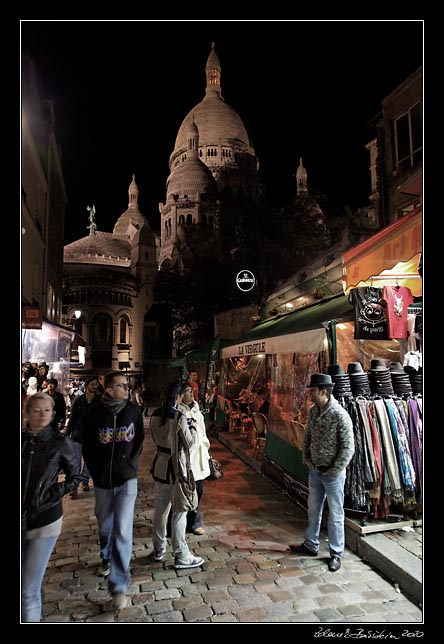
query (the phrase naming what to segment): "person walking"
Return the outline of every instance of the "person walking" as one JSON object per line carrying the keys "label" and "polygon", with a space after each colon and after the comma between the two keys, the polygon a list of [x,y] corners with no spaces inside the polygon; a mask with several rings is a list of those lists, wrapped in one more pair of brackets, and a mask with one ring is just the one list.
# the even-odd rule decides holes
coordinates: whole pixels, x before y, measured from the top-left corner
{"label": "person walking", "polygon": [[328,503],[328,535],[330,558],[327,568],[332,572],[339,571],[345,544],[343,503],[346,468],[354,455],[354,441],[351,417],[332,395],[334,385],[330,375],[315,372],[311,377],[309,388],[313,404],[309,411],[303,446],[303,462],[309,467],[308,526],[304,535],[304,542],[300,544],[290,544],[289,548],[294,553],[311,556],[317,556],[319,549],[319,537],[324,504],[326,498]]}
{"label": "person walking", "polygon": [[64,429],[64,425],[66,420],[66,404],[65,399],[62,393],[58,389],[58,380],[55,378],[51,378],[47,380],[48,384],[48,389],[47,391],[48,395],[52,397],[54,402],[54,414],[52,423],[54,428],[55,429],[60,431]]}
{"label": "person walking", "polygon": [[[171,506],[171,499],[174,481],[177,475],[175,468],[175,463],[185,464],[185,448],[190,449],[197,439],[197,430],[187,422],[186,418],[177,410],[183,399],[183,386],[177,383],[170,383],[167,389],[166,398],[161,409],[155,410],[150,420],[150,429],[156,448],[150,470],[155,482],[155,506],[153,516],[153,532],[152,537],[154,550],[153,557],[155,561],[162,561],[166,552],[167,538],[167,521]],[[204,559],[193,555],[190,551],[186,539],[187,511],[171,513],[171,537],[175,560],[174,567],[178,569],[199,567],[204,563]]]}
{"label": "person walking", "polygon": [[106,607],[107,610],[119,610],[127,605],[126,591],[131,581],[129,567],[132,549],[134,507],[137,494],[137,476],[138,460],[142,451],[144,438],[143,421],[140,409],[128,400],[128,381],[123,372],[111,371],[104,376],[104,392],[100,400],[87,414],[84,421],[83,444],[83,457],[90,472],[94,484],[95,504],[95,512],[99,528],[100,550],[102,560],[99,573],[108,578],[108,586],[112,599]]}
{"label": "person walking", "polygon": [[[195,480],[199,503],[203,494],[203,480],[210,475],[209,460],[209,453],[210,443],[207,437],[204,418],[199,408],[199,404],[194,398],[193,389],[190,384],[186,384],[183,390],[183,398],[182,402],[179,406],[179,410],[185,417],[188,423],[196,427],[197,436],[196,440],[190,449],[190,459],[191,467]],[[188,512],[187,519],[187,530],[197,535],[204,535],[205,531],[202,524],[199,506],[194,510]]]}
{"label": "person walking", "polygon": [[[40,622],[42,615],[42,601],[41,590],[43,578],[52,552],[62,529],[63,512],[62,497],[77,487],[80,481],[78,462],[73,442],[67,437],[54,429],[52,425],[54,410],[54,399],[45,393],[38,392],[26,400],[25,411],[27,422],[22,435],[22,530],[21,593],[22,601],[21,610],[23,622]],[[59,480],[59,472],[64,471],[64,480]]]}
{"label": "person walking", "polygon": [[[99,402],[100,397],[97,393],[97,389],[99,385],[96,375],[85,378],[85,393],[75,398],[72,406],[66,429],[66,434],[73,440],[76,450],[79,462],[79,469],[81,473],[81,480],[84,493],[90,491],[89,483],[90,475],[88,468],[84,461],[82,466],[83,424],[88,411]],[[80,498],[77,489],[70,494],[71,498],[76,499]]]}

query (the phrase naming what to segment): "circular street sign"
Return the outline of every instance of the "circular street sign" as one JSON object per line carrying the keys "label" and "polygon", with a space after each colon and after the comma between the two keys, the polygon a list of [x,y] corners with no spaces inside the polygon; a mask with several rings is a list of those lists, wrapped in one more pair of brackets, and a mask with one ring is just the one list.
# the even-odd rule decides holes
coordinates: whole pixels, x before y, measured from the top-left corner
{"label": "circular street sign", "polygon": [[242,270],[237,274],[236,279],[236,284],[239,289],[244,292],[248,292],[254,288],[256,281],[254,274],[248,270]]}

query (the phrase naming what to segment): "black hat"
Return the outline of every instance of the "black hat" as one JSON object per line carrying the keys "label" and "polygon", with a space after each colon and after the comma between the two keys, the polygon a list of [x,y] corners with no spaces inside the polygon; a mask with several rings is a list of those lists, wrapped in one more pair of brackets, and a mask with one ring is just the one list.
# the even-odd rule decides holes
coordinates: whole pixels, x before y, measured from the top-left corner
{"label": "black hat", "polygon": [[39,363],[38,364],[38,368],[44,367],[49,369],[49,365],[45,362],[41,362]]}
{"label": "black hat", "polygon": [[370,369],[371,371],[378,370],[386,370],[387,368],[386,361],[383,359],[372,359],[371,361],[371,365]]}
{"label": "black hat", "polygon": [[332,364],[327,367],[327,370],[328,374],[333,375],[342,375],[344,374],[344,370],[342,366],[338,364]]}
{"label": "black hat", "polygon": [[320,373],[316,373],[311,376],[310,384],[306,387],[310,388],[312,387],[327,388],[333,388],[334,384],[330,375]]}
{"label": "black hat", "polygon": [[364,373],[363,370],[362,366],[360,362],[350,362],[347,369],[347,373],[351,375],[354,374],[360,374]]}

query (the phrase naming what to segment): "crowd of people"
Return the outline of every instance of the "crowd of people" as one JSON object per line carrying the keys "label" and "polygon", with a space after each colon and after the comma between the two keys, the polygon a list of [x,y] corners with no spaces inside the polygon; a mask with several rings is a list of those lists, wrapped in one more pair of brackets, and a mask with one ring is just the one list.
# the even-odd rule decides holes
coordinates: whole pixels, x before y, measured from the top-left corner
{"label": "crowd of people", "polygon": [[[71,402],[69,418],[65,424],[67,406],[56,379],[48,378],[48,388],[26,396],[24,407],[25,424],[22,434],[22,621],[37,622],[42,618],[41,586],[47,565],[62,528],[63,514],[63,497],[67,494],[76,499],[81,485],[84,492],[90,492],[90,478],[93,483],[101,562],[98,573],[106,578],[111,599],[104,609],[117,611],[127,605],[127,589],[131,582],[130,565],[133,540],[133,520],[137,489],[138,461],[143,449],[144,435],[143,416],[148,415],[147,387],[136,381],[131,391],[126,374],[119,371],[111,371],[100,376],[89,376],[82,384],[83,391]],[[195,568],[203,565],[204,559],[191,553],[187,543],[186,533],[205,535],[199,505],[203,494],[204,480],[210,475],[209,460],[210,445],[202,412],[196,399],[196,378],[194,374],[187,383],[171,383],[168,387],[161,407],[153,412],[149,423],[155,451],[150,470],[155,483],[155,501],[152,536],[152,561],[162,561],[166,553],[167,539],[171,535],[175,569]],[[319,549],[319,534],[324,503],[328,500],[329,510],[328,532],[331,557],[328,568],[332,573],[340,568],[344,545],[344,516],[343,507],[345,472],[354,452],[353,434],[349,416],[331,395],[333,384],[330,375],[314,374],[309,384],[312,402],[304,442],[304,460],[309,469],[308,525],[303,543],[288,546],[296,554],[315,557]],[[266,405],[269,399],[264,388],[260,405]],[[185,507],[177,499],[182,496],[188,501]]]}

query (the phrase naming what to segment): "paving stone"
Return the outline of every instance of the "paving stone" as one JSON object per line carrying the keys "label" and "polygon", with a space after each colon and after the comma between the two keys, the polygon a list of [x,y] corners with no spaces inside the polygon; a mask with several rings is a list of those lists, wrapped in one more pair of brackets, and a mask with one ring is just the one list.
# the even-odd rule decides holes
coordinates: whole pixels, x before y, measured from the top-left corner
{"label": "paving stone", "polygon": [[183,610],[183,614],[185,621],[190,622],[200,621],[210,617],[213,615],[213,612],[209,606],[205,604],[201,604],[201,605]]}
{"label": "paving stone", "polygon": [[[187,535],[191,550],[205,557],[203,569],[174,570],[170,543],[164,562],[155,562],[150,558],[154,486],[148,470],[153,451],[148,431],[140,462],[139,492],[136,502],[133,555],[131,560],[132,582],[128,590],[132,604],[118,613],[103,612],[103,606],[109,599],[108,580],[97,575],[100,559],[93,494],[75,502],[64,500],[65,515],[62,532],[46,572],[43,585],[45,622],[64,623],[311,623],[315,625],[330,622],[340,624],[352,622],[368,624],[380,620],[386,627],[395,622],[421,625],[422,611],[356,554],[346,549],[341,569],[334,574],[329,572],[323,558],[329,554],[325,531],[321,533],[322,552],[319,558],[304,558],[291,555],[287,548],[288,543],[301,543],[306,525],[306,513],[212,437],[212,454],[224,463],[226,486],[205,486],[201,509],[206,535]],[[417,547],[406,534],[397,539],[410,551]]]}

